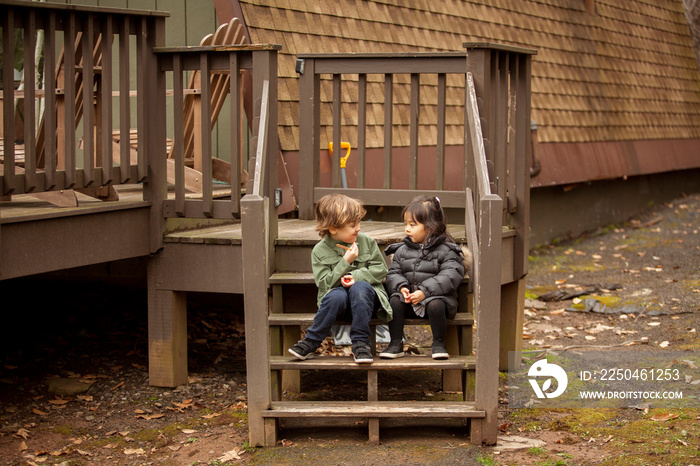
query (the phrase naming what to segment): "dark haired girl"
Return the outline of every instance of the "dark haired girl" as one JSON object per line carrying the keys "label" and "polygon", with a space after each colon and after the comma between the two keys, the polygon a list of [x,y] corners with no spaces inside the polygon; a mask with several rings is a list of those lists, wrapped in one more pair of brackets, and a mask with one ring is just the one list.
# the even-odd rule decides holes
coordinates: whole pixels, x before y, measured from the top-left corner
{"label": "dark haired girl", "polygon": [[446,348],[445,339],[448,318],[453,318],[457,311],[457,289],[465,274],[462,251],[446,230],[445,214],[437,197],[418,196],[404,208],[402,214],[405,225],[406,236],[402,242],[388,246],[385,251],[386,255],[395,254],[386,278],[386,283],[394,318],[388,323],[390,332],[391,340],[386,350],[379,355],[383,358],[398,358],[404,356],[403,345],[403,330],[405,318],[421,318],[429,320],[433,336],[432,351],[432,359],[447,359],[449,355]]}

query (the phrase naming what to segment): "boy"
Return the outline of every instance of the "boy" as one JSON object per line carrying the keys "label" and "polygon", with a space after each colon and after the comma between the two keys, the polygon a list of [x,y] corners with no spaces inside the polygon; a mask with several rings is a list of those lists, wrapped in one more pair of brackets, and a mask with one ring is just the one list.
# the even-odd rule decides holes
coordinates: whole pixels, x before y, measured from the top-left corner
{"label": "boy", "polygon": [[370,329],[369,322],[375,309],[382,320],[390,321],[392,313],[387,294],[382,284],[387,272],[387,266],[375,241],[360,231],[360,222],[366,212],[359,201],[340,194],[329,194],[319,200],[315,208],[318,232],[322,239],[317,243],[312,252],[312,268],[318,291],[317,303],[319,307],[312,325],[307,331],[306,337],[287,350],[297,358],[303,360],[316,351],[330,331],[337,318],[351,319],[350,335],[355,363],[373,363],[373,358],[370,345]]}

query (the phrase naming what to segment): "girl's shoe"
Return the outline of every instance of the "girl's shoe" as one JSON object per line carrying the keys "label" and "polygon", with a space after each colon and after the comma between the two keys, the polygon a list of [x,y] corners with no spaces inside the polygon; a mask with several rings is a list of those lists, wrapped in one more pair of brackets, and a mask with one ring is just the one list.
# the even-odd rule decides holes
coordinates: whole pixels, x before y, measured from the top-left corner
{"label": "girl's shoe", "polygon": [[379,354],[380,358],[396,359],[405,356],[403,349],[403,342],[400,340],[396,341],[392,340],[384,351]]}
{"label": "girl's shoe", "polygon": [[449,357],[444,341],[440,340],[434,340],[432,344],[432,359],[448,359]]}

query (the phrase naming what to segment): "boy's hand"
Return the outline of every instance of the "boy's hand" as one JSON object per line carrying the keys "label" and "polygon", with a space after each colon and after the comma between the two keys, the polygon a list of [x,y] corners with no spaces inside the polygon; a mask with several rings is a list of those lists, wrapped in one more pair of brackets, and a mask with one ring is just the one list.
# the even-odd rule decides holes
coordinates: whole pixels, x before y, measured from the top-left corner
{"label": "boy's hand", "polygon": [[406,303],[410,303],[410,290],[407,288],[404,287],[400,289],[400,291],[404,299],[405,304]]}
{"label": "boy's hand", "polygon": [[350,264],[356,260],[359,254],[359,250],[356,242],[354,243],[353,243],[350,249],[346,251],[345,255],[344,253],[344,258],[347,263]]}
{"label": "boy's hand", "polygon": [[350,274],[346,274],[348,275],[344,275],[341,279],[341,285],[347,288],[351,287],[355,282],[354,277]]}
{"label": "boy's hand", "polygon": [[409,302],[414,305],[419,303],[425,299],[425,295],[423,291],[419,290],[417,290],[409,295],[408,298],[409,299],[405,302]]}

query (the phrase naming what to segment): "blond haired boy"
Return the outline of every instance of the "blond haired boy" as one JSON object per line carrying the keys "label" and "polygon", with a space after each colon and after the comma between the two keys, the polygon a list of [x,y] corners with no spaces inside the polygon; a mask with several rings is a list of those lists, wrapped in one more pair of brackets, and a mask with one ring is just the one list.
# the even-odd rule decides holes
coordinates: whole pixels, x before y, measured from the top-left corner
{"label": "blond haired boy", "polygon": [[307,331],[306,336],[287,351],[295,357],[303,360],[316,351],[336,320],[340,318],[351,321],[350,335],[355,363],[373,363],[373,358],[370,345],[370,320],[374,311],[382,320],[390,321],[392,313],[387,294],[382,284],[387,272],[387,266],[375,241],[360,231],[360,222],[366,212],[360,202],[347,196],[339,194],[330,194],[321,198],[316,205],[315,211],[318,231],[321,238],[312,251],[312,269],[318,290],[317,303],[319,307],[312,325]]}

